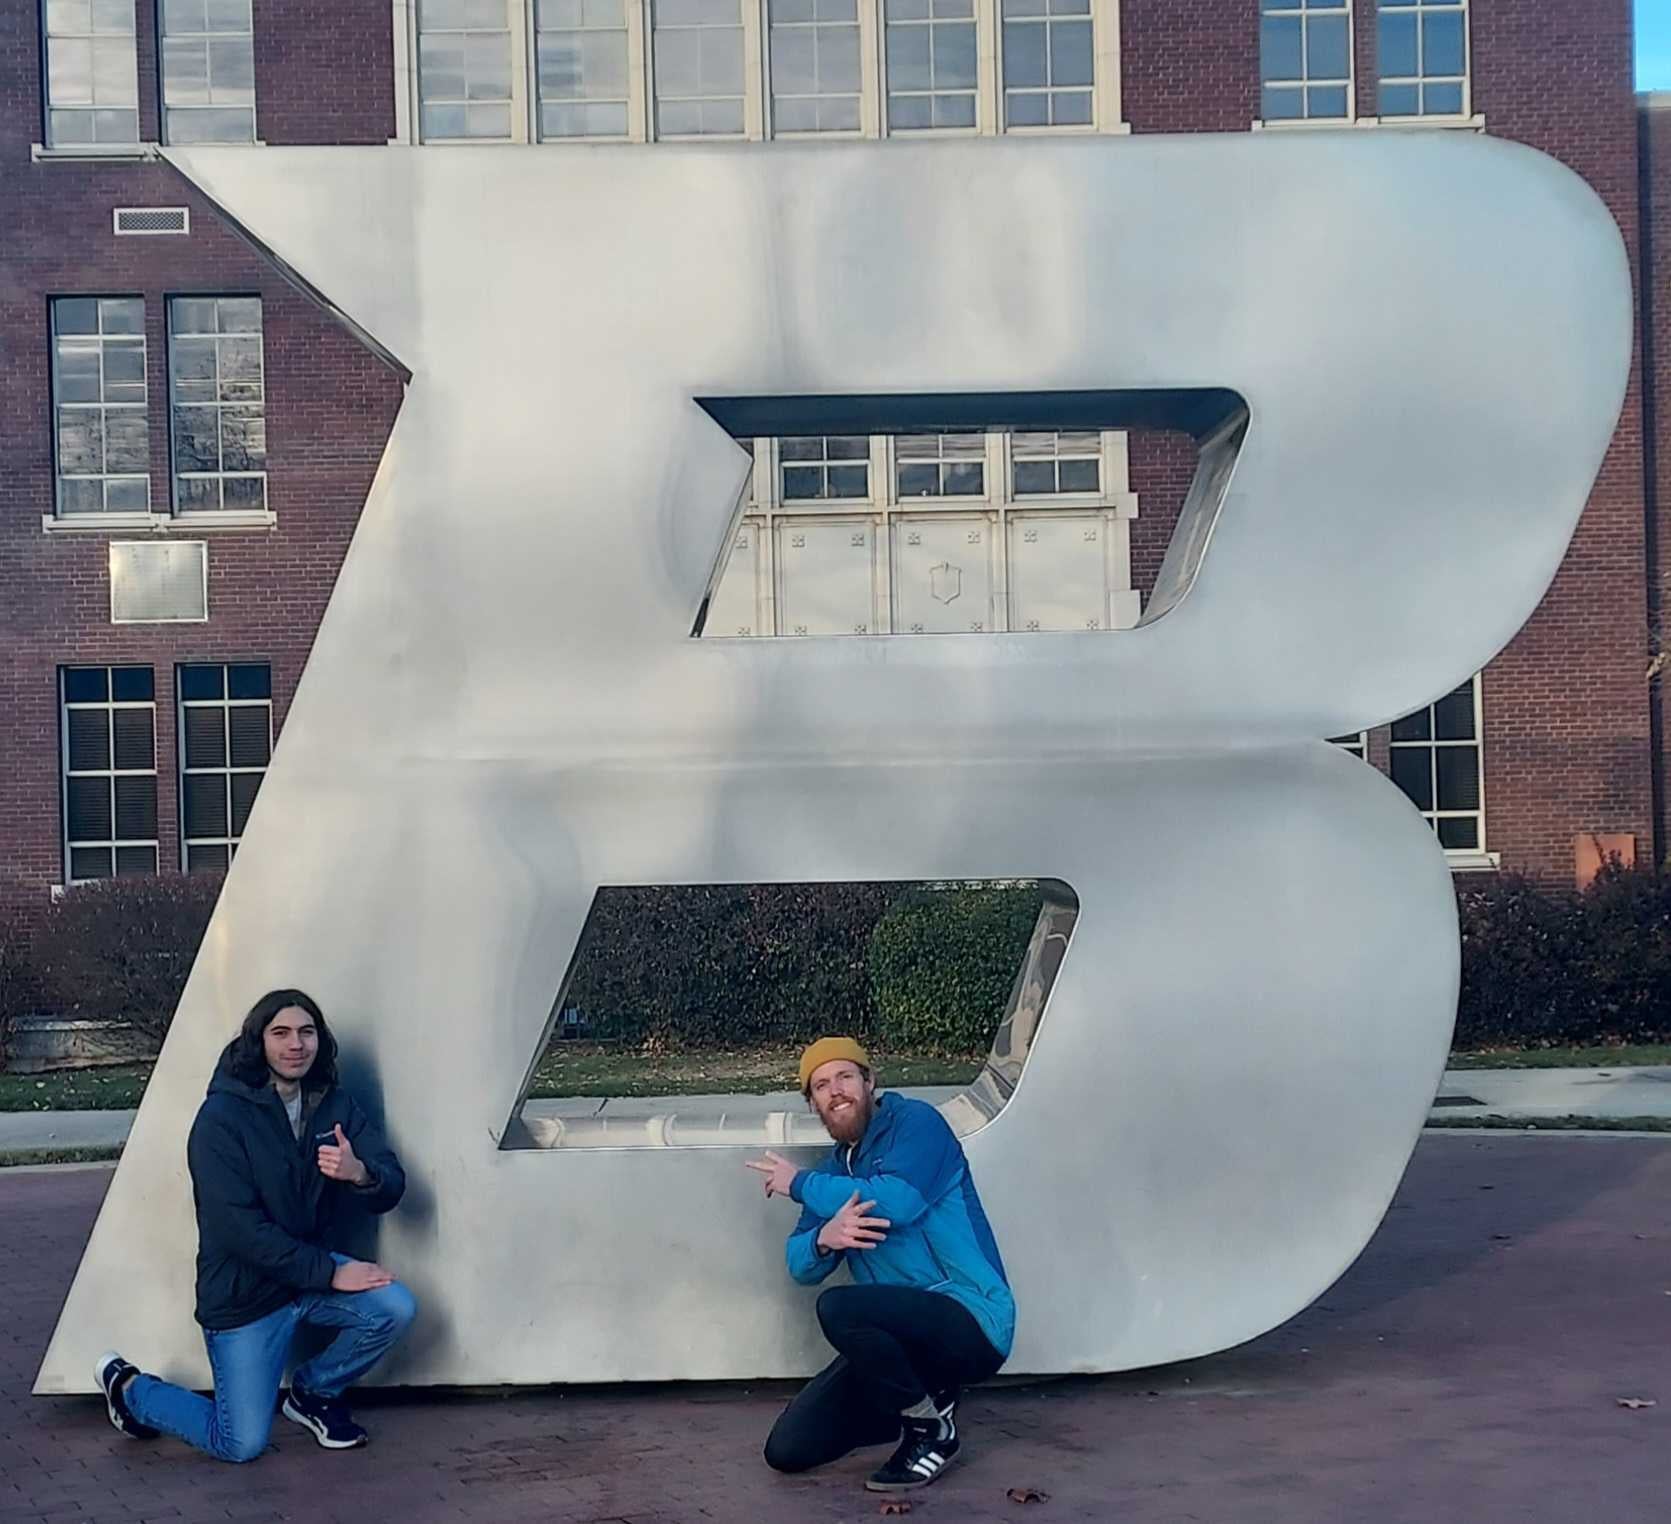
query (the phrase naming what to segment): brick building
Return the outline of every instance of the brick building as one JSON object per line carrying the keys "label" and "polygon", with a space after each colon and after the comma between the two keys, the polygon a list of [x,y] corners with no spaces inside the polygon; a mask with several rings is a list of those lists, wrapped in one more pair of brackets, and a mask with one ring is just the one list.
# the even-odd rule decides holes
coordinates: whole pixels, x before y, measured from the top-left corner
{"label": "brick building", "polygon": [[[1667,746],[1654,654],[1671,534],[1671,108],[1633,96],[1630,0],[391,0],[18,0],[0,9],[0,727],[0,901],[41,904],[51,886],[109,875],[224,867],[234,850],[402,397],[403,376],[234,230],[160,158],[156,144],[380,145],[499,142],[559,154],[579,140],[1311,130],[1485,131],[1540,148],[1583,174],[1616,217],[1642,281],[1642,353],[1610,453],[1560,576],[1524,632],[1475,682],[1400,723],[1342,741],[1391,774],[1432,821],[1457,870],[1511,869],[1568,878],[1578,841],[1599,835],[1628,856],[1663,858]],[[1182,435],[1058,433],[759,440],[745,516],[708,620],[709,635],[905,635],[922,630],[1124,629],[1139,619],[1195,462]],[[966,562],[947,585],[952,543]]]}

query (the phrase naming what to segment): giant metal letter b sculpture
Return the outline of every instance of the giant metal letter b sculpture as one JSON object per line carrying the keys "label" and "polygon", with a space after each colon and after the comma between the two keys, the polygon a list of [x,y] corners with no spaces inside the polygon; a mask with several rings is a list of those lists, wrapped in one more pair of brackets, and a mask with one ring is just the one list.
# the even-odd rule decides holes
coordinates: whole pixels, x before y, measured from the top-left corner
{"label": "giant metal letter b sculpture", "polygon": [[[1299,1310],[1354,1259],[1388,1205],[1441,1073],[1457,988],[1457,939],[1446,865],[1429,829],[1385,778],[1322,742],[1427,703],[1487,663],[1534,608],[1562,557],[1618,415],[1630,342],[1627,262],[1609,215],[1579,179],[1529,151],[1469,135],[1335,134],[1222,138],[642,149],[207,150],[177,155],[182,170],[321,295],[406,364],[414,377],[242,848],[38,1380],[43,1391],[88,1389],[92,1356],[108,1344],[178,1380],[207,1376],[190,1312],[193,1233],[182,1143],[216,1053],[254,996],[275,985],[308,987],[374,1072],[414,1189],[379,1252],[418,1291],[424,1319],[389,1381],[464,1383],[793,1375],[821,1359],[809,1299],[780,1273],[782,1223],[731,1149],[501,1148],[587,910],[600,884],[1057,876],[1078,891],[1080,918],[1014,1099],[966,1141],[1019,1293],[1015,1371],[1110,1370],[1193,1356],[1247,1340]],[[738,403],[840,432],[898,416],[969,428],[1104,406],[1101,424],[1187,420],[1204,435],[1201,476],[1143,624],[1132,632],[826,640],[692,639],[737,507],[744,457],[719,424]]]}

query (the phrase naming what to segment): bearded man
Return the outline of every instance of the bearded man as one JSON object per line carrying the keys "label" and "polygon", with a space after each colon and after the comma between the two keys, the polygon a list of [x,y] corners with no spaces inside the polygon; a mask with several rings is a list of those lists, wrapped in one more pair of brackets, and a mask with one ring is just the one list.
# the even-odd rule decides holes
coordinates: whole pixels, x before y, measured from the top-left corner
{"label": "bearded man", "polygon": [[937,1479],[961,1452],[955,1412],[961,1388],[989,1378],[1001,1367],[1013,1343],[1015,1305],[996,1243],[959,1141],[937,1109],[919,1099],[877,1092],[870,1057],[851,1037],[826,1037],[808,1047],[799,1060],[801,1091],[834,1140],[834,1148],[813,1169],[802,1169],[772,1152],[748,1166],[763,1175],[765,1193],[799,1202],[801,1215],[787,1242],[787,1270],[800,1284],[818,1285],[845,1263],[853,1283],[826,1289],[817,1300],[816,1316],[837,1358],[802,1390],[777,1421],[765,1446],[766,1462],[780,1472],[798,1472],[832,1461],[862,1446],[897,1443],[891,1458],[865,1483],[871,1491],[896,1492],[925,1486]]}

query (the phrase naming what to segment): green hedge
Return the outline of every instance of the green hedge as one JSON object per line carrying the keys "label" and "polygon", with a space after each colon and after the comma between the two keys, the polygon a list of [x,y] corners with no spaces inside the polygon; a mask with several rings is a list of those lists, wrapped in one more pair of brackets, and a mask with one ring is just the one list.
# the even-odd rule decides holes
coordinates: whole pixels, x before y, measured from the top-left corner
{"label": "green hedge", "polygon": [[1029,887],[914,891],[901,896],[876,927],[869,948],[870,981],[876,1007],[876,1033],[889,1049],[955,1055],[982,1053],[989,1047],[1006,1007],[1043,902],[1039,888]]}
{"label": "green hedge", "polygon": [[1583,893],[1510,875],[1458,879],[1458,908],[1462,942],[1462,982],[1455,1045],[1459,1049],[1666,1042],[1671,1039],[1671,874],[1613,866],[1605,869]]}
{"label": "green hedge", "polygon": [[[1042,899],[1036,886],[941,888],[919,885],[794,884],[603,890],[588,921],[568,1002],[585,1012],[591,1036],[691,1048],[798,1042],[831,1030],[847,1030],[888,1050],[962,1054],[984,1052],[1001,1018]],[[1582,894],[1503,874],[1458,879],[1463,981],[1455,1044],[1461,1050],[1671,1041],[1671,875],[1613,867]],[[127,1019],[160,1038],[178,1000],[220,886],[214,875],[118,879],[76,888],[30,924],[0,929],[0,1065],[8,1020],[32,1010]]]}

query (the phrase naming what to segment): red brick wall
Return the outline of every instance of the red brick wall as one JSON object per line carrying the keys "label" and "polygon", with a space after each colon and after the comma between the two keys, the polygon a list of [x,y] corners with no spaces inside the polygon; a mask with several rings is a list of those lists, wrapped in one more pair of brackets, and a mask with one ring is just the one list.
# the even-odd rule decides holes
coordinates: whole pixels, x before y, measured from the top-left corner
{"label": "red brick wall", "polygon": [[[1638,835],[1641,858],[1653,853],[1653,788],[1647,684],[1646,585],[1640,388],[1634,376],[1621,423],[1566,561],[1542,606],[1484,677],[1487,838],[1506,868],[1570,879],[1575,833],[1622,831]],[[1472,0],[1473,111],[1484,114],[1487,131],[1539,148],[1583,174],[1607,204],[1634,254],[1637,238],[1637,181],[1630,0]],[[1134,131],[1243,130],[1259,114],[1257,0],[1127,0],[1122,13],[1125,115]],[[1132,539],[1134,581],[1148,594],[1190,470],[1188,453],[1162,435],[1133,438],[1132,483],[1142,505]],[[1353,0],[1357,112],[1376,115],[1376,0]],[[1371,759],[1386,754],[1379,736]]]}
{"label": "red brick wall", "polygon": [[[1650,458],[1645,463],[1654,540],[1653,579],[1650,591],[1655,656],[1671,659],[1671,636],[1666,613],[1671,604],[1671,91],[1649,98],[1639,116],[1642,240],[1643,336],[1649,358],[1647,391]],[[1671,670],[1658,677],[1653,686],[1659,745],[1658,806],[1662,832],[1658,850],[1663,861],[1669,845],[1663,838],[1664,822],[1671,817],[1667,780],[1671,775],[1671,719],[1665,712],[1671,677]]]}
{"label": "red brick wall", "polygon": [[1139,517],[1131,524],[1130,541],[1133,586],[1141,593],[1145,612],[1195,469],[1197,454],[1195,443],[1188,435],[1174,432],[1140,431],[1129,436],[1129,485],[1139,500]]}
{"label": "red brick wall", "polygon": [[[394,135],[393,41],[390,0],[253,0],[258,137],[268,144],[383,144]],[[6,0],[0,7],[0,152],[6,173],[19,168],[13,145],[44,141],[38,0]],[[152,143],[159,138],[159,80],[157,46],[157,0],[135,0],[141,138]]]}
{"label": "red brick wall", "polygon": [[[0,717],[22,763],[0,770],[0,858],[41,884],[59,877],[55,669],[62,660],[148,661],[158,669],[160,804],[165,863],[175,855],[171,666],[177,659],[270,658],[282,715],[398,403],[398,382],[264,265],[160,167],[29,165],[28,145],[41,137],[38,12],[32,0],[0,6],[0,345],[0,578]],[[39,522],[52,503],[46,301],[61,292],[143,293],[149,305],[155,502],[167,502],[163,296],[186,289],[258,290],[267,302],[271,499],[280,520],[274,531],[224,533],[211,539],[211,621],[206,627],[111,627],[102,536],[46,536]],[[1652,823],[1641,392],[1634,382],[1623,420],[1568,560],[1542,608],[1485,678],[1488,837],[1509,867],[1566,877],[1575,832],[1633,831],[1647,848]],[[1629,0],[1472,0],[1473,106],[1493,133],[1521,140],[1566,162],[1596,186],[1635,251],[1639,200]],[[392,43],[387,0],[255,0],[258,130],[267,143],[381,143],[393,133]],[[1123,0],[1123,115],[1136,132],[1243,130],[1259,115],[1257,0]],[[1194,451],[1176,436],[1138,435],[1132,440],[1132,484],[1142,503],[1131,541],[1136,585],[1151,588],[1190,473]],[[195,230],[189,239],[112,239],[112,203],[192,204]],[[1375,0],[1354,0],[1359,112],[1375,112]],[[142,131],[156,133],[155,0],[138,0]],[[1659,144],[1656,212],[1661,270],[1671,268],[1671,231],[1664,231],[1671,111],[1648,127]],[[1658,410],[1660,513],[1671,514],[1671,400]],[[1656,312],[1660,376],[1671,362],[1670,298]],[[1659,537],[1663,570],[1671,575],[1671,531]]]}
{"label": "red brick wall", "polygon": [[[1571,880],[1575,833],[1633,832],[1641,859],[1651,858],[1653,770],[1649,741],[1640,379],[1634,372],[1619,427],[1566,560],[1544,602],[1509,648],[1486,672],[1483,689],[1488,842],[1502,853],[1505,867]],[[1610,209],[1634,258],[1639,233],[1631,0],[1477,0],[1472,7],[1473,104],[1490,132],[1541,149],[1585,177]]]}
{"label": "red brick wall", "polygon": [[393,42],[390,0],[254,0],[255,62],[259,136],[269,144],[383,144],[394,135]]}
{"label": "red brick wall", "polygon": [[[21,216],[0,228],[0,265],[10,272],[0,298],[0,333],[6,334],[9,362],[0,375],[0,587],[0,711],[6,718],[8,766],[0,770],[0,830],[8,872],[40,886],[61,880],[56,668],[63,663],[135,663],[155,667],[158,704],[159,833],[163,865],[178,866],[172,668],[184,661],[262,660],[272,665],[276,724],[284,717],[398,408],[400,380],[219,224],[210,209],[165,168],[54,165],[9,178],[5,190]],[[153,507],[169,503],[165,297],[193,292],[256,292],[263,297],[269,445],[269,501],[276,527],[208,533],[210,621],[206,624],[115,626],[109,622],[108,534],[42,532],[53,505],[48,298],[65,294],[139,294],[145,297]],[[109,228],[113,201],[193,206],[190,239],[113,238]]]}
{"label": "red brick wall", "polygon": [[1246,131],[1259,113],[1258,0],[1124,0],[1121,6],[1122,114],[1134,132]]}

